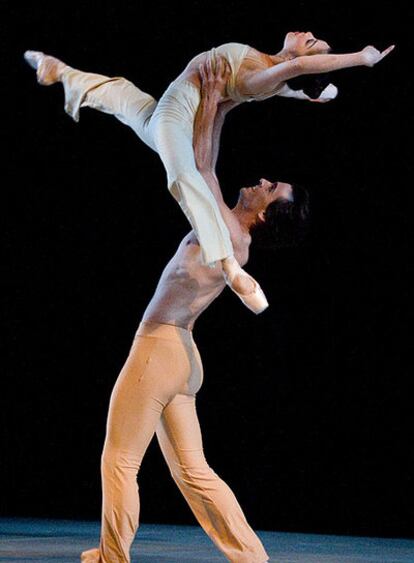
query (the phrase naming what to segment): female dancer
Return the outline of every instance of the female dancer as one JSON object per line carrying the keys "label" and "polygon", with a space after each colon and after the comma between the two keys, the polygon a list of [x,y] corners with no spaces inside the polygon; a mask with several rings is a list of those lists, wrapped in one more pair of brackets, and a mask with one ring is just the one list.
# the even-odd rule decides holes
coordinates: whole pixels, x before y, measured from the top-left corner
{"label": "female dancer", "polygon": [[[112,77],[82,72],[67,65],[58,59],[37,51],[26,51],[24,55],[28,63],[37,70],[38,83],[46,85],[61,81],[65,92],[65,111],[78,122],[80,107],[88,106],[113,115],[132,128],[143,141],[158,153],[166,169],[169,190],[181,206],[196,234],[202,251],[202,261],[214,267],[216,261],[221,261],[225,280],[231,288],[253,312],[260,313],[269,305],[258,283],[241,268],[234,256],[229,233],[214,197],[196,167],[193,150],[193,125],[200,99],[200,81],[199,68],[210,58],[214,66],[217,56],[224,57],[229,67],[225,97],[233,106],[245,101],[262,100],[277,95],[311,100],[304,92],[291,90],[285,82],[300,75],[323,73],[355,66],[373,66],[393,50],[393,45],[381,53],[371,45],[358,52],[347,54],[330,54],[331,48],[325,41],[315,38],[311,32],[288,32],[282,50],[274,55],[265,54],[247,45],[236,43],[225,44],[194,57],[176,80],[172,82],[158,102],[123,77]],[[330,84],[317,101],[323,102],[334,98],[338,90]]]}

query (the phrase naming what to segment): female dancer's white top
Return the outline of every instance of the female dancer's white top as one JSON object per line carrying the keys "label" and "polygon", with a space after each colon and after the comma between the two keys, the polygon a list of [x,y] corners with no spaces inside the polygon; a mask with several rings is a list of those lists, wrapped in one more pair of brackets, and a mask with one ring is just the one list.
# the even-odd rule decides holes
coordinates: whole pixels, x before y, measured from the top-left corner
{"label": "female dancer's white top", "polygon": [[227,43],[211,49],[208,53],[211,53],[214,62],[218,54],[223,57],[228,61],[231,71],[231,73],[227,82],[227,95],[233,100],[239,102],[243,102],[260,101],[276,95],[283,85],[283,84],[276,85],[273,90],[253,95],[247,95],[243,94],[238,90],[237,83],[237,75],[243,61],[247,58],[253,60],[257,63],[258,59],[253,55],[249,54],[250,47],[249,45],[233,42]]}

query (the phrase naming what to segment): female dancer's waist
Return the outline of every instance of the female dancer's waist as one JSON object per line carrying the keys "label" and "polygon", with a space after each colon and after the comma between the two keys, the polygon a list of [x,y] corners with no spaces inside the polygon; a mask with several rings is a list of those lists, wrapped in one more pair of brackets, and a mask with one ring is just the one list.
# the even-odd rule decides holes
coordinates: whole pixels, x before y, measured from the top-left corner
{"label": "female dancer's waist", "polygon": [[170,83],[166,91],[177,88],[190,89],[191,91],[191,89],[195,90],[198,95],[199,95],[200,91],[200,87],[196,85],[193,81],[188,78],[180,76]]}
{"label": "female dancer's waist", "polygon": [[163,94],[158,103],[152,119],[175,122],[185,126],[185,125],[193,127],[194,118],[197,111],[200,100],[200,91],[194,84],[186,80],[177,80],[171,83]]}

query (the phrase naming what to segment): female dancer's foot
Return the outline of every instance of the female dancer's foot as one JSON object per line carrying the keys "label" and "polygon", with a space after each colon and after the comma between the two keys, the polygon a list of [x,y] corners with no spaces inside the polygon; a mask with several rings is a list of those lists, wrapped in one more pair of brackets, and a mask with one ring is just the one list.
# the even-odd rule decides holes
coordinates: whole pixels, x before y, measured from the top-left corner
{"label": "female dancer's foot", "polygon": [[39,51],[33,51],[27,50],[24,54],[25,59],[30,66],[36,70],[37,78],[38,83],[42,85],[50,85],[60,81],[61,72],[66,68],[67,65],[55,57],[47,55]]}
{"label": "female dancer's foot", "polygon": [[263,312],[268,306],[267,300],[259,284],[249,275],[243,270],[235,258],[232,256],[222,260],[222,266],[223,268],[225,281],[247,307],[256,314]]}

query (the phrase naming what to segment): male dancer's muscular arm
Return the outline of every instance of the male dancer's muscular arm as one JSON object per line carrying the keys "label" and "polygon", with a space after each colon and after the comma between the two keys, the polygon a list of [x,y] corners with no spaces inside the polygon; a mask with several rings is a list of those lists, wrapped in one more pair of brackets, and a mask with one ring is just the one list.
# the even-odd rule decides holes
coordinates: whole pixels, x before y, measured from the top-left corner
{"label": "male dancer's muscular arm", "polygon": [[224,203],[222,194],[215,171],[215,167],[217,159],[221,131],[225,116],[225,109],[219,111],[219,105],[223,97],[228,70],[222,59],[219,59],[215,73],[213,73],[210,60],[204,66],[200,64],[201,88],[201,97],[194,123],[193,140],[193,145],[196,164],[199,171],[202,175],[220,205]]}
{"label": "male dancer's muscular arm", "polygon": [[218,203],[220,211],[230,232],[233,246],[238,244],[237,234],[240,230],[237,219],[224,201],[219,182],[215,173],[215,167],[218,153],[221,131],[225,116],[237,103],[221,102],[224,96],[225,86],[230,69],[224,59],[220,58],[217,63],[215,71],[212,70],[211,60],[200,66],[201,88],[201,97],[194,124],[193,141],[194,154],[197,167]]}
{"label": "male dancer's muscular arm", "polygon": [[229,100],[219,104],[217,108],[217,112],[214,121],[213,131],[212,146],[212,170],[218,183],[216,172],[216,166],[218,155],[219,150],[221,133],[225,118],[228,112],[232,109],[237,106],[241,103],[233,100]]}

